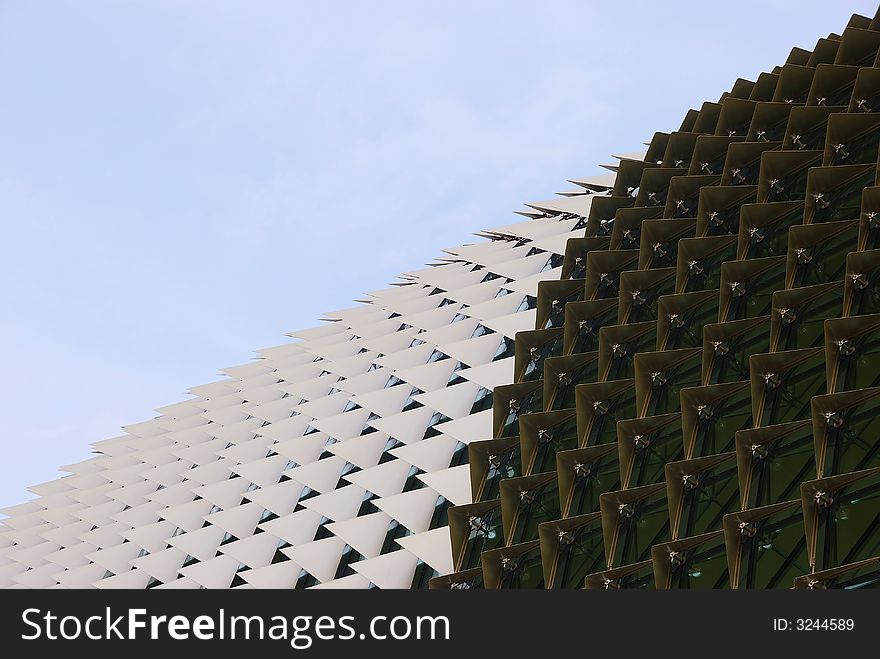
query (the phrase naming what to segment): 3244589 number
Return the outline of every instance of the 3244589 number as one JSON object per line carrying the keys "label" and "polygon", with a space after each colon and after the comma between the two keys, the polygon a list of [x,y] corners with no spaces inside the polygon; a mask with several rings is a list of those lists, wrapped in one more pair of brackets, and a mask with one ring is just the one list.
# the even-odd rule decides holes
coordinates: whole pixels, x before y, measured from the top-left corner
{"label": "3244589 number", "polygon": [[794,626],[796,630],[801,631],[821,630],[838,631],[849,631],[854,629],[854,619],[822,619],[816,618],[814,619],[797,619]]}

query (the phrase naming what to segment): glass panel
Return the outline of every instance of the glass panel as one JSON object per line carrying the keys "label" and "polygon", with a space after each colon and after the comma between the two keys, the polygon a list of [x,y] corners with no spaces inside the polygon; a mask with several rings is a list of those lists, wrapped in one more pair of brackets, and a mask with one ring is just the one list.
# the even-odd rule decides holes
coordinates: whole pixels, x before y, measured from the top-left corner
{"label": "glass panel", "polygon": [[729,578],[728,565],[725,544],[723,535],[719,535],[696,546],[677,552],[675,556],[669,558],[672,565],[669,587],[675,589],[721,589],[729,587]]}
{"label": "glass panel", "polygon": [[[810,418],[810,399],[814,396],[826,393],[826,372],[824,351],[816,351],[812,355],[778,372],[766,372],[759,361],[753,360],[753,367],[761,370],[758,374],[763,381],[761,416],[755,426],[770,426]],[[771,353],[776,356],[786,353]]]}
{"label": "glass panel", "polygon": [[565,530],[560,529],[557,536],[558,548],[554,578],[550,588],[580,588],[586,576],[606,566],[605,560],[604,541],[600,518],[596,518],[593,522],[574,529]]}
{"label": "glass panel", "polygon": [[509,539],[511,545],[538,539],[538,525],[544,522],[559,519],[561,515],[558,486],[555,479],[531,490],[521,492],[518,512],[516,518],[516,522]]}
{"label": "glass panel", "polygon": [[500,484],[503,479],[521,476],[521,444],[517,443],[504,451],[495,451],[487,457],[487,469],[481,498],[483,502],[500,497]]}
{"label": "glass panel", "polygon": [[[664,350],[670,350],[702,346],[703,327],[716,321],[718,317],[718,303],[719,299],[716,294],[707,300],[701,291],[696,293],[687,293],[671,296],[666,296],[661,302],[660,311],[664,316],[663,322],[668,328]],[[688,304],[688,300],[699,301],[695,304]]]}
{"label": "glass panel", "polygon": [[647,560],[651,557],[651,549],[655,545],[669,540],[669,519],[665,488],[657,493],[635,502],[622,504],[618,512],[618,537],[612,565],[625,565]]}
{"label": "glass panel", "polygon": [[478,567],[480,563],[481,552],[494,549],[504,546],[504,542],[500,500],[495,508],[468,516],[468,533],[466,542],[461,551],[459,569],[463,570]]}
{"label": "glass panel", "polygon": [[749,326],[745,331],[741,331],[742,324],[732,320],[732,322],[712,325],[712,340],[710,344],[712,349],[711,362],[707,380],[707,384],[713,384],[740,381],[749,379],[749,355],[769,351],[770,337],[767,325],[763,323]]}
{"label": "glass panel", "polygon": [[501,558],[501,576],[498,588],[503,589],[527,589],[544,588],[544,577],[540,546],[537,545],[527,551],[514,556]]}
{"label": "glass panel", "polygon": [[[880,466],[880,408],[880,394],[852,405],[843,404],[838,411],[826,412],[822,438],[824,457],[822,465],[824,476],[842,474]],[[839,399],[845,397],[836,395],[828,398]]]}
{"label": "glass panel", "polygon": [[681,423],[677,421],[668,424],[652,432],[635,436],[631,440],[635,447],[628,486],[632,488],[665,481],[665,463],[681,460],[683,456],[683,447]]}
{"label": "glass panel", "polygon": [[[814,478],[816,474],[816,468],[812,426],[808,424],[795,424],[789,432],[771,441],[753,444],[748,447],[749,458],[747,479],[749,483],[746,504],[746,508],[754,508],[795,499],[800,496],[800,482]],[[746,431],[745,440],[748,441],[747,436],[750,431]]]}
{"label": "glass panel", "polygon": [[[570,419],[554,426],[541,427],[537,432],[537,444],[530,474],[535,474],[556,471],[556,455],[558,451],[563,451],[577,448],[578,441],[576,417],[573,412]],[[537,414],[528,417],[541,416]],[[551,415],[558,414],[550,412]]]}
{"label": "glass panel", "polygon": [[689,292],[719,288],[720,284],[721,264],[726,261],[731,261],[736,259],[737,244],[736,240],[731,240],[727,245],[711,254],[688,262],[687,277],[683,292]]}
{"label": "glass panel", "polygon": [[793,506],[769,515],[765,518],[750,522],[740,529],[740,568],[738,588],[753,589],[790,588],[794,578],[810,571],[807,553],[803,516],[800,506]]}
{"label": "glass panel", "polygon": [[[579,461],[571,467],[575,473],[574,485],[566,514],[566,518],[598,511],[599,507],[599,498],[601,494],[619,489],[620,485],[620,468],[616,446],[614,445],[615,450],[588,461]],[[575,457],[584,450],[568,452]]]}
{"label": "glass panel", "polygon": [[735,455],[731,454],[729,460],[694,474],[684,474],[683,479],[682,507],[677,532],[678,537],[690,537],[722,529],[722,516],[740,509],[740,502]]}
{"label": "glass panel", "polygon": [[761,213],[774,212],[771,205],[763,205],[750,206],[750,228],[746,229],[748,236],[747,259],[784,255],[787,253],[788,239],[788,230],[791,226],[803,224],[804,214],[804,205],[798,205],[766,222],[761,219]]}
{"label": "glass panel", "polygon": [[697,420],[695,437],[691,455],[695,457],[705,456],[728,452],[734,449],[736,431],[752,428],[752,410],[750,388],[744,386],[736,389],[732,388],[727,395],[719,399],[710,398],[707,394],[705,402],[700,402],[696,394],[703,388],[709,393],[710,387],[702,387],[694,390],[689,400],[694,406],[684,410],[683,413],[695,415]]}
{"label": "glass panel", "polygon": [[579,384],[596,383],[598,375],[598,361],[596,353],[585,353],[587,354],[560,358],[553,358],[545,362],[545,371],[551,379],[544,381],[550,383],[550,410],[557,410],[575,408],[576,402],[576,388]]}
{"label": "glass panel", "polygon": [[619,420],[635,418],[636,414],[636,407],[635,388],[633,384],[605,400],[593,402],[592,421],[582,446],[592,446],[616,442],[616,424]]}
{"label": "glass panel", "polygon": [[682,388],[699,386],[701,384],[702,356],[700,352],[695,352],[693,356],[683,362],[659,372],[651,373],[651,388],[644,416],[653,416],[678,411],[680,407],[680,392]]}
{"label": "glass panel", "polygon": [[773,297],[773,311],[775,324],[778,328],[775,351],[786,351],[821,346],[824,342],[824,320],[837,317],[842,313],[843,299],[843,285],[838,283],[832,286],[808,287],[817,294],[810,293],[808,297],[797,292],[802,291],[807,292],[807,288],[777,292]]}
{"label": "glass panel", "polygon": [[835,490],[817,493],[814,505],[819,507],[817,537],[815,552],[816,570],[823,570],[870,558],[880,554],[880,474],[873,474]]}

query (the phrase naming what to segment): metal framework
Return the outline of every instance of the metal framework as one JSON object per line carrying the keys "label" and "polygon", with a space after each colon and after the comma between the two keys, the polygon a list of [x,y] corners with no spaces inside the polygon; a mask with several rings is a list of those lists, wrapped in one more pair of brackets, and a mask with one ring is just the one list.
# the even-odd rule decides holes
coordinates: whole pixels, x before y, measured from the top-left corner
{"label": "metal framework", "polygon": [[785,63],[751,81],[740,79],[717,101],[688,112],[677,132],[655,134],[643,159],[620,159],[613,188],[592,202],[583,237],[569,239],[561,281],[539,283],[536,329],[517,333],[514,383],[496,388],[492,440],[469,445],[473,503],[448,512],[455,573],[432,579],[432,588],[859,588],[880,586],[880,204],[877,170],[880,135],[880,20],[854,15],[843,32],[820,39],[812,53],[795,48]]}

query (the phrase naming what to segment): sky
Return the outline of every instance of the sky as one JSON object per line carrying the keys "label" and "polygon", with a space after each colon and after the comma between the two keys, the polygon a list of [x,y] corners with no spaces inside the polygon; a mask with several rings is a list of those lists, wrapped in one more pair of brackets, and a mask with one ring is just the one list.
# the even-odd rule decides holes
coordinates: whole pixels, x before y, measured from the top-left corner
{"label": "sky", "polygon": [[189,387],[219,379],[219,369],[251,360],[255,349],[283,343],[287,331],[313,326],[321,315],[393,281],[396,273],[419,268],[447,247],[473,241],[473,231],[518,220],[510,212],[572,186],[565,179],[598,174],[613,154],[635,151],[657,131],[675,131],[688,109],[717,98],[739,77],[750,78],[783,62],[793,45],[811,49],[819,37],[842,30],[852,12],[873,16],[877,0],[604,1],[400,2],[165,0],[0,0],[0,340],[0,508],[30,499],[25,487],[60,476],[59,466],[90,458],[90,443],[119,435],[121,426],[154,417],[154,408],[184,399]]}

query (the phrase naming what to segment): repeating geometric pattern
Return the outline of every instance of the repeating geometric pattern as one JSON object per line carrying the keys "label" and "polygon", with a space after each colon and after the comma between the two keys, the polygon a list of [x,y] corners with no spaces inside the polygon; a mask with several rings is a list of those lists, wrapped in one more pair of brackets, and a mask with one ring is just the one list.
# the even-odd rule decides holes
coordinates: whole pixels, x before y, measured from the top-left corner
{"label": "repeating geometric pattern", "polygon": [[494,390],[493,439],[469,444],[473,502],[448,511],[455,573],[431,580],[434,588],[859,588],[880,586],[880,189],[876,184],[880,136],[880,20],[854,16],[844,31],[820,40],[812,52],[794,49],[785,63],[751,81],[739,79],[721,99],[688,112],[678,132],[655,134],[643,159],[621,159],[613,189],[593,200],[583,236],[569,239],[560,280],[539,283],[535,329],[515,335],[515,378]]}
{"label": "repeating geometric pattern", "polygon": [[64,468],[70,475],[32,488],[36,500],[0,511],[0,587],[515,588],[848,588],[880,585],[880,187],[876,178],[880,132],[880,20],[854,16],[842,34],[819,40],[812,52],[794,49],[785,63],[687,114],[678,132],[654,134],[645,154],[621,157],[611,176],[573,181],[580,189],[521,211],[527,221],[481,232],[482,241],[450,249],[426,269],[403,274],[397,286],[368,294],[359,306],[327,314],[322,326],[290,334],[298,341],[263,350],[248,364],[223,370],[224,379],[191,389],[192,397],[94,447],[96,457]]}
{"label": "repeating geometric pattern", "polygon": [[94,444],[95,457],[64,468],[70,475],[32,488],[36,500],[1,511],[10,517],[0,525],[0,587],[209,588],[401,587],[426,586],[430,577],[452,571],[446,516],[449,506],[470,502],[466,445],[491,433],[492,388],[513,377],[513,335],[534,324],[537,280],[560,273],[567,238],[584,218],[593,193],[584,187],[575,195],[532,205],[526,221],[482,232],[482,241],[450,249],[430,267],[402,275],[398,286],[370,293],[360,306],[329,313],[323,326],[290,334],[300,340],[260,351],[253,362],[223,370],[224,380],[192,388],[189,400],[159,409],[157,419],[125,427],[125,435]]}

